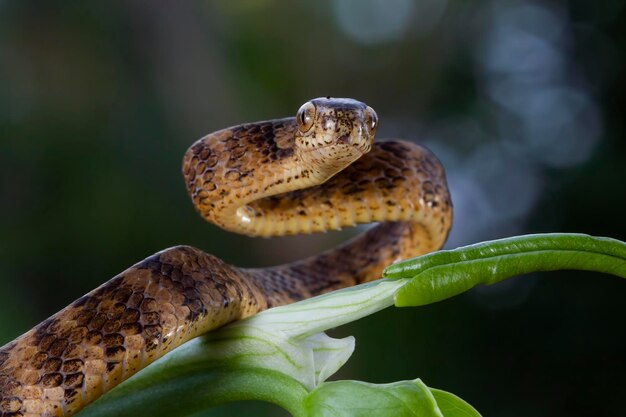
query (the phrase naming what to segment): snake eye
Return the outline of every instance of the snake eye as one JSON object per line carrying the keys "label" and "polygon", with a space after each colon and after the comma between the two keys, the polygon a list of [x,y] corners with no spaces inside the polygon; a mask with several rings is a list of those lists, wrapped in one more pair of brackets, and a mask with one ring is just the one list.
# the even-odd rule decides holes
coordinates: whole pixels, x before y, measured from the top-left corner
{"label": "snake eye", "polygon": [[313,125],[316,111],[314,103],[308,102],[300,107],[296,116],[296,120],[298,125],[299,130],[303,133],[307,132]]}
{"label": "snake eye", "polygon": [[368,128],[370,131],[374,131],[378,126],[378,118],[376,113],[372,108],[368,106],[366,110],[367,114],[366,119],[366,124]]}

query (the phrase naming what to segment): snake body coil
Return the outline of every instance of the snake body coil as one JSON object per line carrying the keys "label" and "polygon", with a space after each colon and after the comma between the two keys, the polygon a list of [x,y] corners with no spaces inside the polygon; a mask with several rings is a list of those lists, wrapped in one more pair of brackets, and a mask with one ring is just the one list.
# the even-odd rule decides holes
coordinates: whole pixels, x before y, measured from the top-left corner
{"label": "snake body coil", "polygon": [[386,264],[435,250],[443,245],[451,224],[451,204],[442,166],[428,150],[404,141],[373,142],[378,122],[374,110],[356,100],[321,98],[305,103],[295,117],[241,125],[212,133],[192,145],[184,156],[183,173],[190,196],[201,216],[225,229],[253,236],[264,236],[314,232],[371,222],[382,223],[337,248],[295,263],[264,269],[245,269],[232,266],[191,246],[173,247],[150,256],[84,296],[0,349],[0,416],[70,416],[130,376],[179,345],[207,331],[269,308],[378,278]]}

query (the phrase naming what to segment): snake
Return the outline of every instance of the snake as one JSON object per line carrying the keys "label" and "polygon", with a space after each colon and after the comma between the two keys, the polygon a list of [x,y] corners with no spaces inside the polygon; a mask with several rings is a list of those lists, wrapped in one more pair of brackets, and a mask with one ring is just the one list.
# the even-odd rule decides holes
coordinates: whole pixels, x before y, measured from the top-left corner
{"label": "snake", "polygon": [[197,212],[208,221],[226,230],[250,236],[266,237],[313,233],[368,223],[377,224],[337,247],[292,263],[264,268],[243,268],[230,265],[217,257],[190,246],[172,246],[142,260],[0,348],[0,417],[70,416],[157,359],[196,336],[267,309],[380,278],[383,268],[393,262],[437,250],[445,243],[452,223],[452,205],[443,166],[429,150],[412,142],[400,140],[373,141],[380,121],[372,107],[353,99],[322,97],[304,103],[293,117],[236,125],[207,135],[191,145],[183,157],[183,179]]}

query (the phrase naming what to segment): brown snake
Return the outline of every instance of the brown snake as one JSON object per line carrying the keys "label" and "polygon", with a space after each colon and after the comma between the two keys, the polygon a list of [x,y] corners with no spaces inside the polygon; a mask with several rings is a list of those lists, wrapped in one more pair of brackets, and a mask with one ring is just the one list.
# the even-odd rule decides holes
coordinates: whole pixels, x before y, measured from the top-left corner
{"label": "brown snake", "polygon": [[395,261],[435,250],[443,245],[451,224],[452,211],[444,171],[438,160],[426,149],[406,141],[373,142],[378,122],[375,110],[356,100],[320,98],[305,103],[294,117],[240,125],[215,132],[194,143],[184,155],[183,174],[188,191],[200,215],[224,229],[252,236],[270,236],[317,232],[361,223],[384,222],[339,247],[295,263],[262,269],[244,269],[228,265],[216,257],[190,246],[179,246],[160,251],[124,271],[0,349],[0,416],[70,416],[164,354],[198,335],[260,311],[381,277],[382,268]]}

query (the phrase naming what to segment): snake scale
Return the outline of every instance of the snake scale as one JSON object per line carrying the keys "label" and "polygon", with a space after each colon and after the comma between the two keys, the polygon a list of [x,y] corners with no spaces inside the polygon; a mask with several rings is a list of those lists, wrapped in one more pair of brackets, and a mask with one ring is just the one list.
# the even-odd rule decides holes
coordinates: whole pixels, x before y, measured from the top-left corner
{"label": "snake scale", "polygon": [[196,209],[205,219],[229,231],[261,237],[323,231],[361,223],[380,222],[376,226],[336,248],[307,259],[276,267],[251,269],[238,268],[191,246],[178,246],[163,250],[141,261],[79,299],[0,349],[0,416],[70,416],[136,372],[183,343],[203,333],[263,310],[378,278],[386,264],[435,250],[443,245],[451,225],[452,209],[444,171],[438,160],[426,149],[405,141],[373,142],[378,120],[373,108],[355,100],[325,97],[309,101],[300,108],[295,117],[239,125],[212,133],[192,144],[183,158],[183,178]]}

